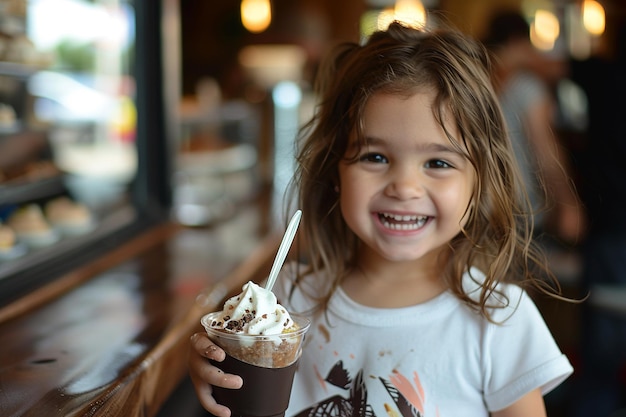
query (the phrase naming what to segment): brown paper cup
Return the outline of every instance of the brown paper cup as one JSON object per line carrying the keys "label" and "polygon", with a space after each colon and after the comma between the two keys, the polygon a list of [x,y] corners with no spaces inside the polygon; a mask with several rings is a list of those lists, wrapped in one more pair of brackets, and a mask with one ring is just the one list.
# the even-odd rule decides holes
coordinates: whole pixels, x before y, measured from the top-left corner
{"label": "brown paper cup", "polygon": [[201,321],[211,340],[226,352],[226,359],[222,362],[211,361],[217,367],[228,373],[239,375],[243,378],[243,388],[234,390],[217,387],[213,387],[213,395],[217,402],[230,408],[233,416],[250,417],[282,417],[288,405],[294,376],[301,350],[304,336],[310,325],[310,321],[304,317],[291,314],[292,318],[300,328],[296,331],[282,334],[269,336],[234,334],[211,328],[210,324],[218,313],[211,313],[204,316]]}
{"label": "brown paper cup", "polygon": [[217,402],[231,408],[231,417],[283,417],[288,406],[294,377],[298,363],[297,361],[286,367],[280,368],[267,368],[259,367],[246,363],[227,355],[223,362],[210,361],[226,373],[240,375],[244,381],[241,389],[230,389],[213,386],[213,396]]}

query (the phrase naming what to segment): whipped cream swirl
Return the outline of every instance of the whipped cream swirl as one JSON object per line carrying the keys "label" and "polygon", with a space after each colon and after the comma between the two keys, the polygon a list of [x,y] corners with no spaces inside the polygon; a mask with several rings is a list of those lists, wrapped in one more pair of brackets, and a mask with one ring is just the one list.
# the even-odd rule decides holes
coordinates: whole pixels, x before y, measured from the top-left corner
{"label": "whipped cream swirl", "polygon": [[277,302],[276,296],[271,292],[250,281],[242,287],[242,293],[229,299],[225,303],[222,312],[211,322],[210,327],[233,333],[255,335],[277,335],[294,326],[294,322],[285,308]]}

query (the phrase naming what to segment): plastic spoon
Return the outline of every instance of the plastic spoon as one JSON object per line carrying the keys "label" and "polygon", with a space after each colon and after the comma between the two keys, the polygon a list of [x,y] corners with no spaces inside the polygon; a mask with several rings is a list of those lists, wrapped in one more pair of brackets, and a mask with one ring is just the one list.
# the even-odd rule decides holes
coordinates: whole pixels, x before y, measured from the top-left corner
{"label": "plastic spoon", "polygon": [[279,247],[278,251],[270,272],[265,288],[270,292],[279,274],[280,270],[289,251],[299,225],[302,213],[302,210],[297,210],[292,217],[288,225]]}

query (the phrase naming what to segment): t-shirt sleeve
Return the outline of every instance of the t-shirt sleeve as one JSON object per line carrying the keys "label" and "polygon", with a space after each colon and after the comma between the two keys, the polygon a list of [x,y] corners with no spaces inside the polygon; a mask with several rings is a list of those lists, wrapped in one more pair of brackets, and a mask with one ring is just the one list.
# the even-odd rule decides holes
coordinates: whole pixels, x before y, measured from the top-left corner
{"label": "t-shirt sleeve", "polygon": [[517,286],[509,286],[508,291],[510,306],[495,311],[494,317],[497,322],[504,320],[501,324],[490,323],[486,325],[483,343],[483,370],[485,377],[484,396],[489,411],[496,411],[505,408],[535,389],[540,388],[544,396],[572,374],[573,369],[568,359],[561,351],[537,308],[529,296]]}

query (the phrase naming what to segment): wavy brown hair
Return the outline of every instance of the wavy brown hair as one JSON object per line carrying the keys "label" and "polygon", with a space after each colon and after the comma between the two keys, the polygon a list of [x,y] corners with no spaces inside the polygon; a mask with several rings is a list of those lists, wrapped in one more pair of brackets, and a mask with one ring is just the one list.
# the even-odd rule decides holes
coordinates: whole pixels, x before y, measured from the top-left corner
{"label": "wavy brown hair", "polygon": [[[320,100],[313,118],[302,130],[297,155],[298,166],[293,184],[298,195],[298,204],[303,210],[302,231],[307,240],[306,247],[309,269],[303,273],[323,271],[326,276],[336,277],[328,293],[315,295],[324,311],[330,297],[345,275],[355,267],[360,241],[344,222],[339,207],[339,195],[335,189],[339,182],[338,165],[345,155],[351,134],[363,143],[362,122],[364,108],[372,95],[380,92],[408,96],[420,91],[435,91],[434,115],[452,143],[472,164],[477,179],[470,203],[468,220],[463,230],[449,244],[451,255],[445,265],[444,280],[455,295],[490,319],[488,299],[500,282],[513,282],[534,287],[558,297],[559,288],[555,279],[552,286],[545,276],[550,275],[540,251],[533,245],[533,226],[529,203],[522,185],[499,105],[490,80],[490,63],[488,54],[482,44],[451,28],[430,31],[408,27],[394,21],[385,31],[375,32],[364,45],[345,43],[338,46],[330,61],[321,66],[316,91]],[[469,298],[463,288],[461,276],[473,266],[486,273],[486,279],[480,282],[482,290],[478,299]],[[453,137],[443,122],[445,114],[451,116],[461,137]]]}

